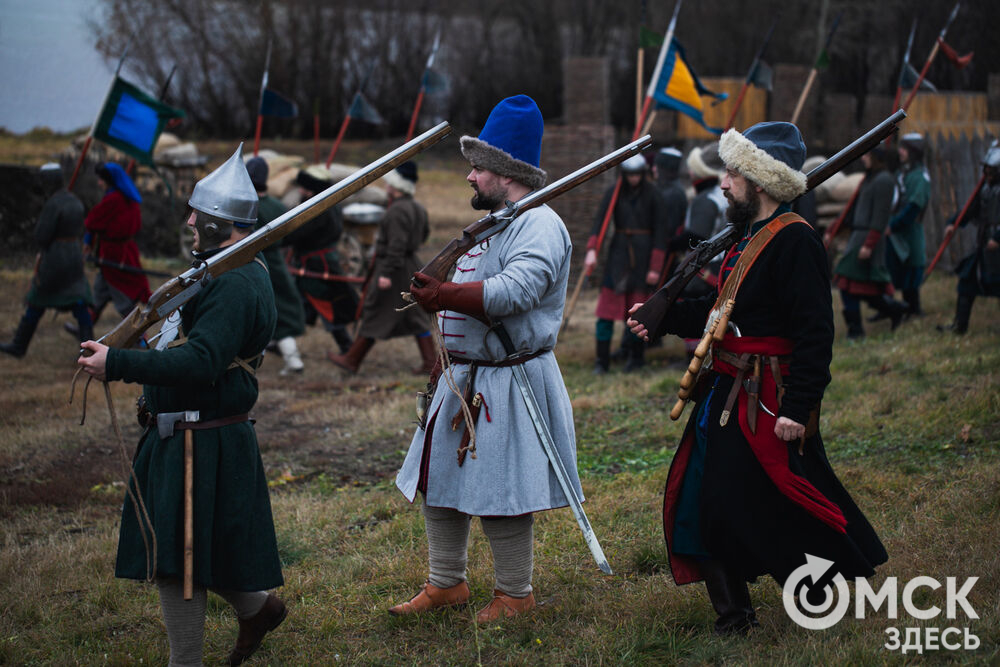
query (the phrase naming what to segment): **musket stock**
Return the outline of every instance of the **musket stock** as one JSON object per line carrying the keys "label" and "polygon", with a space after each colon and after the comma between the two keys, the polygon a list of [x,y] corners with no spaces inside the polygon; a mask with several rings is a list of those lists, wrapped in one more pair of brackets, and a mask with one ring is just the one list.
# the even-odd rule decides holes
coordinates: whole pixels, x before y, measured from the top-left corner
{"label": "musket stock", "polygon": [[270,222],[237,243],[226,247],[205,261],[198,261],[189,269],[165,283],[153,293],[147,304],[136,306],[117,326],[97,341],[111,347],[124,348],[133,346],[148,328],[190,299],[211,279],[249,262],[261,250],[273,244],[336,204],[380,178],[397,166],[438,142],[451,132],[450,124],[443,122],[433,128],[352,174]]}
{"label": "musket stock", "polygon": [[[643,325],[650,335],[657,333],[667,312],[693,277],[716,255],[729,249],[740,237],[742,231],[729,224],[725,229],[709,239],[700,243],[681,261],[674,276],[669,280],[631,315],[631,319]],[[901,108],[846,147],[807,174],[807,193],[844,168],[850,163],[873,148],[894,131],[907,114]]]}
{"label": "musket stock", "polygon": [[[602,157],[541,189],[532,192],[516,202],[508,202],[505,208],[487,215],[463,229],[462,236],[451,240],[443,250],[422,268],[419,272],[445,282],[455,262],[464,254],[480,243],[502,231],[517,217],[528,210],[540,206],[611,168],[632,156],[638,154],[652,143],[651,137],[646,135]],[[419,280],[413,279],[413,283],[420,286]]]}

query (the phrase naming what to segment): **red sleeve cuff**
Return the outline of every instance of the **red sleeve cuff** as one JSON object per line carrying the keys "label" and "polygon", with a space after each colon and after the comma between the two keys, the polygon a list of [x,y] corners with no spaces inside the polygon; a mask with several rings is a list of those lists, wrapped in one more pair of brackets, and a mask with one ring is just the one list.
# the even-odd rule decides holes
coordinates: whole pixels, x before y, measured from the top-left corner
{"label": "red sleeve cuff", "polygon": [[882,237],[882,233],[876,230],[869,230],[863,245],[869,248],[874,248]]}
{"label": "red sleeve cuff", "polygon": [[591,235],[588,240],[586,247],[587,250],[596,250],[597,246],[598,238],[596,235]]}
{"label": "red sleeve cuff", "polygon": [[664,250],[660,249],[653,249],[651,253],[648,271],[654,271],[658,274],[662,273],[666,258],[666,254]]}

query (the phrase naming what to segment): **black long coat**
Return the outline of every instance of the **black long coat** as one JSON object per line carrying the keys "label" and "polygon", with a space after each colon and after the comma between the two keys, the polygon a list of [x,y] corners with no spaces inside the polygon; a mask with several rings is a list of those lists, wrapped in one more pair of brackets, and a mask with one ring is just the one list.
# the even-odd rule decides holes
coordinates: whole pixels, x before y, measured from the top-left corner
{"label": "black long coat", "polygon": [[[798,442],[787,443],[789,470],[808,481],[829,500],[836,504],[847,520],[846,533],[838,532],[781,494],[749,447],[737,413],[722,427],[719,419],[734,379],[728,375],[711,372],[709,382],[715,389],[699,395],[668,477],[664,508],[665,530],[673,573],[679,584],[695,581],[701,577],[691,560],[673,551],[676,518],[686,484],[701,484],[693,502],[695,516],[681,517],[700,530],[703,550],[751,580],[766,572],[780,583],[804,561],[804,552],[832,560],[844,577],[869,576],[888,557],[875,532],[837,478],[828,461],[819,432],[806,440],[801,455]],[[780,337],[791,341],[790,363],[783,379],[786,391],[777,414],[806,425],[812,409],[818,405],[829,382],[834,330],[829,274],[823,245],[817,233],[805,224],[794,223],[775,236],[748,273],[736,297],[731,319],[744,337]],[[683,337],[700,337],[716,294],[675,304],[665,318],[661,333],[674,333]],[[685,474],[696,445],[694,433],[703,402],[707,401],[707,444],[703,452],[701,476]]]}
{"label": "black long coat", "polygon": [[81,300],[88,303],[92,301],[90,289],[84,273],[81,239],[84,231],[84,208],[79,198],[64,189],[55,193],[44,205],[35,226],[34,235],[40,254],[36,273],[26,300],[33,307],[69,308]]}
{"label": "black long coat", "polygon": [[[644,179],[637,188],[631,188],[624,182],[613,216],[613,228],[606,233],[611,236],[602,286],[618,293],[629,293],[647,290],[646,277],[650,267],[650,258],[654,249],[665,251],[667,236],[666,209],[662,195],[652,183]],[[592,237],[599,234],[604,215],[610,202],[613,191],[609,189],[604,196],[592,229]]]}

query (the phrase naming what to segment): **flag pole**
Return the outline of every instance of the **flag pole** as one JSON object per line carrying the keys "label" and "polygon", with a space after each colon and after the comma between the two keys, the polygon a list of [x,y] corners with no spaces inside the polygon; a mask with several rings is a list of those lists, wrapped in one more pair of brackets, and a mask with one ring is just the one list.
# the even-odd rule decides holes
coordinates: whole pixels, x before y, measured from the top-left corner
{"label": "flag pole", "polygon": [[[818,74],[819,68],[819,61],[823,54],[827,53],[842,16],[842,11],[836,17],[829,31],[822,49],[818,54],[805,85],[798,100],[790,122],[796,124],[803,108],[806,100]],[[824,0],[822,12],[824,16],[828,5],[828,0]]]}
{"label": "flag pole", "polygon": [[107,103],[121,69],[133,42],[134,38],[134,32],[130,37],[116,67],[115,73],[109,85],[96,117],[95,117],[82,148],[81,153],[76,163],[71,177],[67,186],[67,190],[71,191],[75,183],[78,176],[84,160],[92,143],[93,137],[96,130],[96,126]]}
{"label": "flag pole", "polygon": [[262,111],[264,92],[268,83],[268,75],[272,49],[272,43],[269,37],[266,55],[265,66],[261,84],[260,93],[258,101],[258,111],[256,122],[253,154],[256,158],[259,152],[263,116]]}
{"label": "flag pole", "polygon": [[750,85],[769,42],[774,31],[779,17],[776,15],[763,42],[759,48],[753,60],[729,118],[724,128],[724,132],[732,127],[747,90]]}
{"label": "flag pole", "polygon": [[916,82],[910,91],[902,107],[904,111],[907,110],[920,88],[930,66],[938,54],[940,47],[940,42],[943,41],[951,24],[956,17],[960,7],[960,0],[955,5],[932,48],[931,52],[926,61],[920,73]]}
{"label": "flag pole", "polygon": [[411,117],[406,136],[406,141],[410,141],[414,134],[425,94],[426,88],[426,80],[429,72],[433,64],[440,42],[440,29],[436,34],[433,46],[426,63],[424,71],[421,78],[421,83],[419,91]]}
{"label": "flag pole", "polygon": [[893,103],[892,110],[894,111],[900,108],[899,103],[901,98],[903,75],[908,64],[917,25],[917,18],[914,18],[908,39],[906,49],[904,55],[902,67],[898,81]]}
{"label": "flag pole", "polygon": [[[176,70],[176,63],[172,68],[161,88],[158,98],[161,102],[163,102],[170,84],[173,76]],[[136,162],[135,158],[130,158],[130,159],[125,169],[127,173],[131,176],[132,170],[134,169]]]}
{"label": "flag pole", "polygon": [[314,149],[314,164],[318,164],[320,159],[320,150],[319,146],[320,130],[319,101],[318,97],[315,98],[313,107],[314,111],[313,119]]}
{"label": "flag pole", "polygon": [[375,62],[373,62],[360,84],[352,100],[334,143],[328,156],[325,165],[328,170],[339,148],[341,142],[351,121],[351,112],[356,101],[360,105],[362,101],[361,96],[375,68]]}
{"label": "flag pole", "polygon": [[[632,141],[637,140],[640,134],[651,107],[653,98],[675,30],[677,20],[683,0],[677,0],[672,17],[655,66],[647,91],[640,116],[635,126]],[[596,252],[599,253],[620,194],[623,178],[619,174],[601,225],[595,248]],[[592,267],[589,271],[585,268],[580,275],[569,303],[566,308],[562,328],[565,329],[568,325],[583,285],[592,272]]]}
{"label": "flag pole", "polygon": [[[337,136],[325,163],[326,167],[328,170],[339,148],[341,142],[350,123],[351,118],[349,109],[343,120]],[[359,94],[360,96],[360,89],[355,95],[355,100]]]}

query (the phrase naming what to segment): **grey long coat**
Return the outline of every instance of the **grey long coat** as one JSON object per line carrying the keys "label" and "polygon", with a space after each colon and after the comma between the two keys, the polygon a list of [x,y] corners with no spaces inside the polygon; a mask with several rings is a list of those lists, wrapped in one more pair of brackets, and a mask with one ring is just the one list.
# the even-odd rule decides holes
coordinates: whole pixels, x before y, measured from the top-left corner
{"label": "grey long coat", "polygon": [[[475,382],[475,390],[483,394],[485,404],[477,423],[477,458],[467,456],[462,467],[457,466],[456,453],[464,428],[452,431],[449,425],[461,404],[442,376],[429,409],[427,431],[418,428],[395,482],[411,503],[416,496],[422,468],[426,470],[426,501],[429,506],[452,508],[474,516],[515,516],[568,504],[541,446],[510,367],[480,367]],[[503,322],[519,352],[554,348],[564,308],[572,245],[561,219],[546,205],[519,216],[508,228],[457,261],[454,282],[484,281],[484,308],[490,319]],[[571,404],[554,354],[549,352],[525,362],[524,368],[562,461],[579,496],[583,498],[576,468],[575,434]],[[469,358],[498,360],[506,356],[501,342],[479,320],[451,311],[442,311],[437,315],[448,351]],[[454,381],[460,391],[465,385],[469,365],[452,365]]]}

